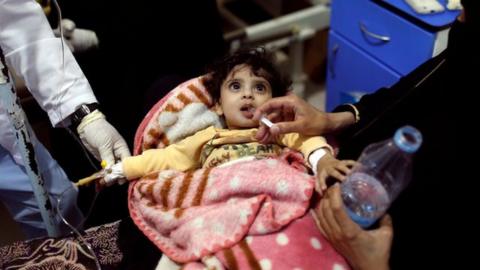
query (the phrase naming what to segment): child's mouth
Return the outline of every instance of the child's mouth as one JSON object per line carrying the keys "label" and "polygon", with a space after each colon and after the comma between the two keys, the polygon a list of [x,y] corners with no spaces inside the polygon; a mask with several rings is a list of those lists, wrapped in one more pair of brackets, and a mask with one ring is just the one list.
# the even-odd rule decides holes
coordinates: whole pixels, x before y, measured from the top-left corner
{"label": "child's mouth", "polygon": [[254,112],[255,112],[255,108],[251,105],[250,104],[246,104],[240,108],[240,110],[242,114],[245,118],[249,119],[253,118]]}

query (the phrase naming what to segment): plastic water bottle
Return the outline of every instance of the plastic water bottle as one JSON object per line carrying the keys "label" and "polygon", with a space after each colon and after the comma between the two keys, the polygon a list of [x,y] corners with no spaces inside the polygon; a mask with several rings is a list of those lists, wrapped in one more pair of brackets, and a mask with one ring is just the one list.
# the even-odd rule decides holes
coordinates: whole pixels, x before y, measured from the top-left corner
{"label": "plastic water bottle", "polygon": [[367,228],[373,224],[376,220],[384,214],[392,202],[407,185],[411,177],[411,160],[413,155],[419,148],[422,142],[422,135],[418,130],[411,126],[405,126],[400,128],[395,132],[394,137],[388,140],[372,144],[366,147],[359,158],[358,163],[352,170],[352,172],[341,185],[341,190],[343,201],[347,211],[351,218],[363,228]]}

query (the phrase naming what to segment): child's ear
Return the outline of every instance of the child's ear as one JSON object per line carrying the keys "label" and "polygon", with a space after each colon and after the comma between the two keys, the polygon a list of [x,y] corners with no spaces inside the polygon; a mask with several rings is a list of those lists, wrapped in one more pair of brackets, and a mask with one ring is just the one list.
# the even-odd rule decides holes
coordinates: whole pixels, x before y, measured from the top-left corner
{"label": "child's ear", "polygon": [[218,116],[223,116],[223,112],[224,114],[221,104],[218,102],[216,102],[212,109]]}

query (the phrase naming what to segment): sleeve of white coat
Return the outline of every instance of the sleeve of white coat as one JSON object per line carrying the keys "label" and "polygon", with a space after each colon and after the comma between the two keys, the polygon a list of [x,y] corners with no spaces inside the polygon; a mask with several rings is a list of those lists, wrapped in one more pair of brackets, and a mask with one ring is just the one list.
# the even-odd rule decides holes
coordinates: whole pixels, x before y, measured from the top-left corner
{"label": "sleeve of white coat", "polygon": [[16,74],[24,80],[26,85],[40,105],[48,114],[52,124],[56,126],[74,112],[76,107],[84,103],[94,103],[96,99],[88,82],[67,46],[64,46],[64,69],[63,69],[61,40],[55,37],[51,28],[39,4],[32,0],[0,0],[0,45],[8,65],[15,70]]}

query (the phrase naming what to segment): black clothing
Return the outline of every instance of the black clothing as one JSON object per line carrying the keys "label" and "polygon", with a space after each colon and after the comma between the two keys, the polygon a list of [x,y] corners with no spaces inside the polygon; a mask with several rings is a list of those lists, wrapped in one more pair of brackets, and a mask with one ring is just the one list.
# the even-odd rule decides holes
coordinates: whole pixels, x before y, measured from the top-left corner
{"label": "black clothing", "polygon": [[[466,227],[471,225],[467,215],[476,215],[468,202],[471,187],[458,185],[475,179],[462,179],[460,173],[466,172],[469,168],[459,167],[460,150],[466,146],[472,147],[478,140],[468,140],[465,128],[470,128],[475,121],[468,119],[467,104],[472,98],[475,86],[474,81],[480,77],[479,69],[474,67],[478,62],[478,53],[468,41],[471,31],[467,36],[462,24],[456,23],[452,28],[450,40],[447,50],[419,67],[389,89],[384,88],[365,96],[355,105],[359,111],[360,121],[342,134],[341,138],[339,159],[357,159],[360,153],[368,144],[392,137],[396,129],[404,125],[411,125],[419,129],[423,136],[423,144],[414,157],[412,181],[391,207],[389,211],[393,220],[394,238],[390,262],[393,269],[419,269],[424,266],[428,269],[436,269],[434,265],[448,267],[450,263],[457,267],[473,258],[463,253],[468,252],[464,245],[459,245],[466,240],[459,236],[464,233],[469,237],[476,235],[476,230],[471,231]],[[476,78],[474,72],[479,73]]]}

